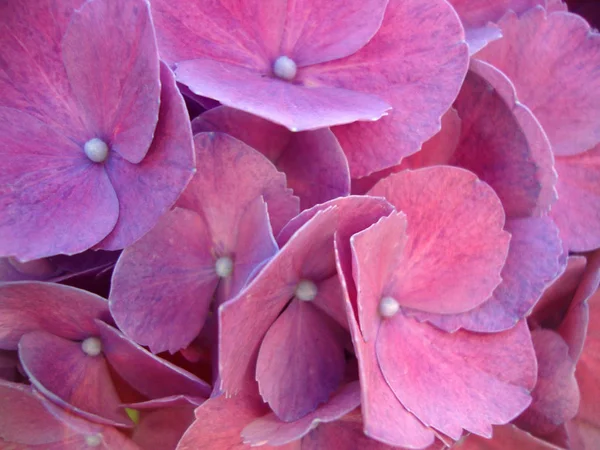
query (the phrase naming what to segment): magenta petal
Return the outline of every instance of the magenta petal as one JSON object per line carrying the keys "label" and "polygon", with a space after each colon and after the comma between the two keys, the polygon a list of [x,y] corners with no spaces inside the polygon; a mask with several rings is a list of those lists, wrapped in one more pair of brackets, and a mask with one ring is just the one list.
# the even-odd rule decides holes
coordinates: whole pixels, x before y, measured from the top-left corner
{"label": "magenta petal", "polygon": [[35,282],[18,282],[0,284],[0,348],[10,350],[16,350],[19,341],[24,334],[34,331],[43,330],[64,338],[72,340],[82,340],[96,333],[95,319],[105,319],[108,315],[108,304],[104,299],[91,293],[71,287],[56,284]]}
{"label": "magenta petal", "polygon": [[304,436],[319,424],[335,421],[356,408],[360,403],[360,387],[358,382],[353,382],[342,387],[332,396],[328,402],[298,420],[285,423],[275,413],[270,413],[255,420],[242,430],[242,436],[245,442],[254,446],[266,443],[272,445],[277,446],[292,442]]}
{"label": "magenta petal", "polygon": [[168,351],[173,353],[189,345],[200,332],[208,314],[210,305],[219,279],[215,271],[215,259],[212,253],[212,243],[205,223],[199,215],[192,211],[176,207],[164,216],[153,230],[123,252],[114,270],[109,300],[111,313],[120,329],[139,344],[148,346],[153,353]]}
{"label": "magenta petal", "polygon": [[191,131],[184,101],[177,89],[173,74],[166,65],[162,64],[160,70],[162,84],[159,117],[151,146],[141,163],[132,164],[115,154],[106,161],[107,171],[119,199],[119,217],[114,229],[97,247],[107,250],[114,250],[123,248],[137,240],[151,229],[162,215],[173,205],[192,177],[195,163]]}
{"label": "magenta petal", "polygon": [[498,426],[493,428],[493,434],[492,438],[484,438],[473,434],[468,436],[463,440],[455,445],[456,450],[499,450],[516,449],[539,450],[562,450],[562,448],[553,445],[541,439],[539,439],[509,423],[508,425]]}
{"label": "magenta petal", "polygon": [[286,186],[285,176],[279,172],[263,155],[242,142],[223,133],[200,133],[194,137],[198,175],[194,177],[178,202],[178,206],[195,211],[205,217],[214,241],[222,248],[229,251],[236,247],[233,243],[236,234],[231,232],[231,224],[236,224],[248,205],[262,195],[267,204],[274,235],[293,217],[298,213],[298,200]]}
{"label": "magenta petal", "polygon": [[84,251],[106,236],[113,228],[117,220],[119,204],[113,188],[102,166],[90,162],[79,145],[29,114],[16,110],[0,107],[0,139],[3,143],[0,152],[0,157],[5,161],[0,176],[0,208],[3,212],[0,221],[0,256],[16,256],[24,261],[61,253],[73,254]]}
{"label": "magenta petal", "polygon": [[178,81],[187,85],[195,94],[217,99],[223,104],[261,117],[286,127],[292,131],[302,131],[349,123],[360,120],[371,121],[381,118],[391,107],[377,96],[344,88],[331,86],[331,83],[317,83],[304,86],[273,78],[262,76],[254,70],[206,59],[197,59],[178,63],[175,73]]}
{"label": "magenta petal", "polygon": [[[398,209],[406,214],[408,239],[406,245],[381,294],[393,296],[405,307],[433,313],[449,314],[463,312],[473,308],[484,302],[501,281],[500,272],[505,262],[510,236],[504,229],[504,212],[498,198],[492,189],[473,174],[463,169],[443,166],[435,166],[414,171],[406,171],[392,175],[378,183],[368,194],[384,197]],[[376,262],[370,265],[362,265],[359,270],[368,278],[368,273],[384,271]],[[361,253],[356,260],[362,263],[364,257]],[[377,251],[372,251],[372,258],[377,259]],[[362,232],[378,233],[374,230]]]}
{"label": "magenta petal", "polygon": [[398,314],[382,323],[376,342],[377,359],[384,377],[398,399],[422,421],[456,440],[460,438],[463,429],[487,437],[491,436],[493,424],[503,424],[509,422],[525,409],[531,402],[529,391],[534,385],[536,377],[535,357],[529,332],[524,321],[507,332],[486,335],[460,331],[450,334]]}
{"label": "magenta petal", "polygon": [[118,408],[121,402],[112,381],[108,367],[102,355],[90,356],[83,352],[81,342],[75,342],[41,331],[24,334],[19,343],[19,355],[23,368],[29,377],[32,385],[53,401],[64,407],[69,409],[86,418],[106,424],[128,427],[132,425],[126,414]]}
{"label": "magenta petal", "polygon": [[319,251],[332,243],[337,223],[337,211],[334,206],[318,213],[302,227],[293,236],[269,262],[255,279],[236,297],[219,308],[219,371],[222,381],[221,387],[227,394],[234,394],[242,390],[247,383],[254,381],[255,365],[261,341],[288,301],[293,297],[296,285],[304,274],[324,277],[322,272],[305,272],[305,266],[310,270],[321,255]]}
{"label": "magenta petal", "polygon": [[345,308],[343,300],[344,295],[342,286],[340,282],[337,274],[317,284],[318,286],[318,294],[313,301],[314,306],[325,313],[345,329],[348,330],[348,326]]}
{"label": "magenta petal", "polygon": [[477,58],[489,62],[508,76],[515,86],[519,100],[531,110],[542,125],[550,140],[554,153],[561,156],[577,154],[592,147],[600,142],[600,124],[596,119],[600,114],[600,74],[597,70],[597,62],[600,55],[600,35],[591,32],[590,26],[580,16],[569,13],[547,13],[541,6],[530,10],[519,17],[513,13],[507,14],[499,23],[502,30],[503,38],[492,43],[477,54]]}
{"label": "magenta petal", "polygon": [[103,353],[113,369],[128,383],[136,390],[150,399],[179,395],[188,395],[194,397],[209,397],[211,389],[207,383],[181,368],[154,355],[128,339],[118,331],[103,322],[96,321],[100,334]]}
{"label": "magenta petal", "polygon": [[557,186],[559,198],[553,207],[551,213],[559,228],[566,248],[572,251],[588,251],[600,247],[600,144],[585,152],[573,156],[561,157],[556,157],[556,169],[559,175]]}
{"label": "magenta petal", "polygon": [[86,3],[74,13],[62,41],[62,54],[67,74],[74,94],[86,112],[89,130],[99,133],[98,137],[109,142],[110,148],[132,163],[139,163],[145,156],[152,140],[158,116],[160,87],[158,53],[148,3],[143,0],[134,0],[126,2],[107,0],[98,0]]}
{"label": "magenta petal", "polygon": [[558,237],[558,231],[553,221],[548,217],[508,219],[505,228],[512,236],[506,262],[501,273],[502,281],[494,291],[489,299],[474,309],[461,314],[453,315],[428,314],[418,313],[414,315],[421,320],[426,320],[447,331],[454,331],[460,328],[481,332],[496,332],[509,329],[528,314],[551,282],[555,279],[561,268],[562,243]]}
{"label": "magenta petal", "polygon": [[294,421],[314,411],[320,404],[324,403],[339,386],[344,376],[345,364],[343,329],[327,316],[308,302],[294,299],[271,326],[263,339],[258,355],[256,373],[260,394],[279,418],[287,422]]}
{"label": "magenta petal", "polygon": [[535,388],[532,392],[533,404],[514,422],[521,428],[538,435],[547,435],[555,431],[558,427],[574,417],[579,407],[580,395],[575,375],[575,363],[569,355],[569,347],[558,333],[551,330],[538,329],[532,332],[532,338],[538,362],[538,378]]}
{"label": "magenta petal", "polygon": [[331,130],[323,129],[293,133],[286,128],[245,112],[222,106],[208,111],[192,121],[193,132],[220,131],[234,136],[262,153],[274,163],[278,169],[286,174],[287,184],[301,200],[301,209],[305,209],[334,198],[349,195],[349,170],[345,155]]}
{"label": "magenta petal", "polygon": [[381,28],[366,46],[347,58],[305,68],[299,75],[307,83],[324,84],[367,92],[380,97],[391,104],[393,109],[387,116],[374,123],[360,122],[333,129],[348,158],[352,177],[361,177],[399,163],[402,158],[418,151],[423,143],[439,131],[441,117],[454,101],[464,77],[468,64],[468,49],[464,42],[464,33],[456,14],[447,2],[436,0],[428,2],[425,8],[421,0],[407,0],[389,2]]}

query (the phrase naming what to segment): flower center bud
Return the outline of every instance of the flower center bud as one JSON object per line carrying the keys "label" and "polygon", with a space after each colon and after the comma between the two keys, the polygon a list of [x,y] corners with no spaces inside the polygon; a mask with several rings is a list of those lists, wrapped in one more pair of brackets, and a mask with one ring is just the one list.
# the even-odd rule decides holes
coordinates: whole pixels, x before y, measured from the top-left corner
{"label": "flower center bud", "polygon": [[91,447],[95,447],[99,446],[102,442],[102,438],[100,434],[95,434],[97,435],[89,435],[85,437],[85,441],[88,446]]}
{"label": "flower center bud", "polygon": [[229,256],[224,256],[217,259],[215,263],[215,270],[217,274],[220,278],[225,278],[229,277],[232,273],[233,269],[233,261]]}
{"label": "flower center bud", "polygon": [[13,257],[8,257],[8,262],[14,269],[23,274],[36,277],[50,275],[57,271],[56,270],[55,267],[51,264],[49,260],[45,258],[23,262]]}
{"label": "flower center bud", "polygon": [[102,140],[98,138],[94,138],[87,141],[84,145],[84,151],[87,157],[92,161],[96,163],[104,162],[107,158],[109,149],[107,144]]}
{"label": "flower center bud", "polygon": [[316,296],[318,292],[318,288],[314,282],[310,280],[301,280],[296,287],[295,291],[295,295],[299,300],[306,301],[312,301]]}
{"label": "flower center bud", "polygon": [[382,317],[387,318],[394,316],[399,311],[400,307],[399,303],[392,297],[386,296],[381,299],[378,309],[379,313]]}
{"label": "flower center bud", "polygon": [[273,65],[273,73],[279,78],[287,81],[291,81],[295,78],[297,71],[297,66],[295,62],[290,58],[286,56],[279,56],[275,61]]}
{"label": "flower center bud", "polygon": [[89,356],[98,356],[102,351],[102,344],[99,338],[95,337],[89,337],[84,340],[81,345],[83,352]]}

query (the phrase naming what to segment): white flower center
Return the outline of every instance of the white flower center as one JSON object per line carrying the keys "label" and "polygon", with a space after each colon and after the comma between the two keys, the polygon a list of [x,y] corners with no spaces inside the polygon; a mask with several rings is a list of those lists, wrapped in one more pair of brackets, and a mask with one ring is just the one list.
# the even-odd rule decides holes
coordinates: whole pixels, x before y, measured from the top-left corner
{"label": "white flower center", "polygon": [[275,61],[273,65],[273,71],[276,76],[281,79],[289,81],[293,80],[295,78],[297,71],[297,66],[295,62],[290,58],[286,56],[279,56]]}
{"label": "white flower center", "polygon": [[299,300],[306,301],[312,301],[316,296],[318,292],[318,288],[314,282],[310,280],[301,280],[296,287],[295,291],[295,295]]}
{"label": "white flower center", "polygon": [[99,338],[95,337],[89,337],[82,342],[81,347],[84,353],[90,356],[98,356],[102,351],[102,344]]}
{"label": "white flower center", "polygon": [[102,442],[102,438],[100,434],[95,434],[97,435],[89,435],[85,437],[85,441],[88,446],[91,447],[95,447],[99,446]]}
{"label": "white flower center", "polygon": [[217,259],[215,263],[215,270],[217,274],[220,278],[225,278],[229,277],[232,273],[233,269],[233,261],[229,256],[224,256]]}
{"label": "white flower center", "polygon": [[399,311],[400,307],[399,303],[392,297],[386,296],[381,299],[378,310],[380,315],[385,318],[393,317]]}
{"label": "white flower center", "polygon": [[96,163],[104,162],[107,158],[109,149],[107,144],[102,140],[98,138],[94,138],[87,141],[84,145],[84,151],[87,157],[92,161]]}

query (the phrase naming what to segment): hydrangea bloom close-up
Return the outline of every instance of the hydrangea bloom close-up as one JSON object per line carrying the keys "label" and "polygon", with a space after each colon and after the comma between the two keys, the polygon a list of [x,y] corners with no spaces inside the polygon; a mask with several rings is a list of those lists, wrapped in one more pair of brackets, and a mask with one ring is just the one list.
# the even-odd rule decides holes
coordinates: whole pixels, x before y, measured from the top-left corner
{"label": "hydrangea bloom close-up", "polygon": [[600,1],[577,0],[0,0],[0,450],[242,450],[247,449],[332,450],[600,450],[600,31]]}

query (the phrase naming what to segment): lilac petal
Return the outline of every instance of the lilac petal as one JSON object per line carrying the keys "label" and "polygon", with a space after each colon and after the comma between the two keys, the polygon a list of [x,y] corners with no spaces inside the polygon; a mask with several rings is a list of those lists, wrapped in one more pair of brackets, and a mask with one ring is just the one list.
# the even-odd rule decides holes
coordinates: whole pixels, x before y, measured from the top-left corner
{"label": "lilac petal", "polygon": [[267,204],[273,230],[275,235],[293,217],[298,213],[298,200],[286,186],[285,176],[279,172],[265,157],[242,142],[223,133],[200,133],[194,137],[196,152],[197,171],[199,175],[194,177],[178,202],[178,206],[195,211],[204,216],[210,228],[212,238],[221,248],[229,250],[236,247],[233,243],[235,234],[230,231],[231,224],[236,224],[249,203],[262,195]]}
{"label": "lilac petal", "polygon": [[43,330],[66,339],[75,340],[82,340],[98,332],[94,320],[108,318],[108,305],[105,299],[88,292],[64,285],[36,282],[17,282],[0,284],[0,348],[8,350],[16,350],[19,341],[24,334],[34,331]]}
{"label": "lilac petal", "polygon": [[550,217],[507,219],[505,229],[512,235],[507,259],[501,273],[502,281],[494,291],[488,300],[474,309],[461,314],[453,315],[425,314],[417,312],[413,315],[421,320],[427,320],[444,330],[451,332],[461,328],[481,332],[498,332],[511,328],[529,313],[547,287],[557,276],[561,268],[562,243],[558,237],[558,230]]}
{"label": "lilac petal", "polygon": [[126,247],[148,232],[165,212],[173,205],[192,177],[194,171],[195,161],[192,143],[192,136],[184,101],[176,86],[172,71],[162,63],[160,70],[162,87],[161,92],[159,117],[151,146],[141,163],[133,164],[115,154],[106,161],[107,171],[119,199],[119,218],[114,229],[97,247],[107,250],[114,250]]}
{"label": "lilac petal", "polygon": [[[402,158],[418,151],[423,143],[439,131],[441,117],[456,97],[468,65],[468,49],[464,42],[464,33],[456,14],[449,4],[444,1],[435,0],[427,3],[425,8],[421,0],[390,1],[380,30],[366,46],[347,58],[305,68],[299,74],[303,82],[313,85],[325,85],[357,90],[375,95],[390,103],[393,109],[389,115],[374,123],[360,122],[332,129],[348,157],[352,178],[360,177],[397,164]],[[417,105],[428,105],[424,109]]]}
{"label": "lilac petal", "polygon": [[292,131],[302,131],[349,123],[360,120],[371,121],[378,120],[391,108],[385,101],[376,96],[337,86],[331,83],[312,83],[308,80],[304,80],[305,85],[295,84],[282,80],[264,76],[254,70],[206,59],[196,59],[178,63],[175,73],[178,81],[187,85],[195,94],[216,99],[223,104],[261,117],[286,127]]}
{"label": "lilac petal", "polygon": [[180,208],[175,208],[160,219],[156,227],[136,243],[124,250],[116,266],[113,274],[109,301],[111,313],[120,329],[128,336],[139,344],[148,346],[153,353],[165,351],[173,353],[189,345],[200,332],[206,319],[219,278],[215,271],[215,264],[210,237],[204,220],[195,212]]}
{"label": "lilac petal", "polygon": [[509,79],[491,65],[475,60],[472,64],[462,89],[455,103],[457,111],[462,121],[461,139],[450,163],[470,170],[493,187],[500,198],[508,217],[513,218],[547,213],[551,205],[556,199],[555,183],[557,178],[553,168],[554,161],[550,145],[540,124],[528,109],[517,101],[514,88]]}
{"label": "lilac petal", "polygon": [[[80,105],[72,93],[70,85],[59,50],[60,42],[66,30],[73,12],[83,4],[85,0],[52,0],[45,2],[27,0],[16,2],[3,2],[0,6],[0,23],[5,32],[0,34],[0,48],[2,48],[3,62],[0,78],[1,105],[27,112],[59,133],[82,144],[89,138],[83,119],[84,115]],[[14,123],[19,124],[18,118]]]}
{"label": "lilac petal", "polygon": [[300,279],[310,275],[327,277],[317,272],[304,272],[304,265],[311,269],[313,260],[321,257],[320,250],[331,244],[337,223],[337,209],[332,207],[318,213],[301,228],[294,235],[239,295],[219,308],[219,373],[222,380],[220,388],[229,394],[234,394],[242,390],[246,383],[254,379],[254,367],[261,341],[288,301],[293,297],[296,286]]}
{"label": "lilac petal", "polygon": [[293,133],[286,128],[240,110],[222,106],[206,112],[192,121],[192,128],[195,133],[207,131],[220,131],[231,135],[244,142],[262,153],[274,163],[278,169],[286,174],[287,184],[300,199],[302,210],[337,197],[349,195],[349,170],[345,155],[335,137],[330,130],[324,129]]}
{"label": "lilac petal", "polygon": [[360,405],[360,387],[357,381],[346,385],[337,390],[327,403],[296,421],[284,422],[275,413],[270,413],[253,421],[242,430],[242,436],[245,442],[254,446],[265,444],[277,446],[292,442],[306,435],[320,423],[334,422]]}
{"label": "lilac petal", "polygon": [[343,330],[339,325],[308,302],[294,299],[272,325],[267,332],[260,347],[257,360],[256,377],[261,395],[278,417],[285,422],[295,421],[314,411],[319,405],[327,401],[332,393],[338,388],[344,376],[345,365]]}
{"label": "lilac petal", "polygon": [[539,6],[528,11],[519,17],[513,13],[506,14],[499,23],[502,30],[503,38],[490,44],[478,54],[477,58],[488,62],[506,74],[515,85],[518,97],[533,113],[543,126],[551,143],[554,154],[558,156],[575,155],[600,143],[600,125],[596,119],[600,114],[600,75],[596,69],[600,50],[600,35],[591,32],[590,27],[583,18],[574,14],[562,12],[549,14]]}
{"label": "lilac petal", "polygon": [[98,133],[98,137],[108,142],[111,148],[131,163],[139,163],[145,156],[151,143],[158,118],[160,85],[158,55],[148,2],[141,0],[122,2],[110,0],[98,0],[86,3],[74,13],[62,41],[62,53],[66,72],[74,94],[86,112],[86,120],[89,130]]}
{"label": "lilac petal", "polygon": [[[406,214],[408,226],[406,247],[402,252],[380,295],[393,297],[406,307],[431,313],[448,314],[465,312],[486,301],[501,280],[500,273],[506,259],[510,236],[504,229],[504,212],[498,198],[492,189],[473,174],[463,169],[444,166],[435,166],[414,171],[406,171],[392,175],[378,183],[368,194],[387,198],[399,210]],[[371,264],[363,264],[359,270],[368,279],[368,273],[381,272],[387,269],[377,262],[377,251],[366,250],[375,261]],[[371,239],[378,233],[386,234],[396,240],[398,233],[391,230],[377,231],[372,226]],[[380,246],[385,246],[385,236],[378,240]],[[356,256],[358,262],[362,263],[365,256]]]}
{"label": "lilac petal", "polygon": [[32,384],[54,402],[88,419],[111,425],[128,427],[132,425],[127,416],[119,407],[121,402],[111,378],[108,366],[102,355],[90,356],[83,352],[81,342],[75,342],[41,331],[24,334],[19,343],[19,354],[22,365]]}
{"label": "lilac petal", "polygon": [[207,383],[181,368],[152,354],[130,340],[113,328],[102,322],[96,321],[99,330],[104,355],[117,374],[136,390],[150,399],[166,397],[173,395],[186,395],[200,397],[209,397],[211,389]]}
{"label": "lilac petal", "polygon": [[376,342],[377,359],[384,377],[398,399],[423,422],[456,440],[462,435],[462,429],[490,438],[493,424],[503,424],[509,422],[531,403],[529,392],[536,380],[536,368],[534,352],[529,332],[524,321],[507,332],[485,335],[461,331],[451,334],[439,330],[427,324],[423,324],[399,314],[382,322]]}
{"label": "lilac petal", "polygon": [[588,251],[600,247],[600,214],[598,214],[600,207],[600,144],[590,150],[571,156],[556,158],[556,169],[559,175],[557,186],[559,198],[551,210],[551,215],[559,227],[565,247],[571,251]]}
{"label": "lilac petal", "polygon": [[[0,153],[5,165],[0,176],[0,207],[3,212],[0,222],[0,255],[15,256],[22,260],[35,259],[60,253],[74,254],[86,250],[104,237],[114,228],[118,215],[118,201],[110,181],[101,165],[91,163],[80,146],[30,115],[21,111],[0,107],[0,139],[3,143]],[[69,229],[71,233],[65,233],[64,229]]]}

